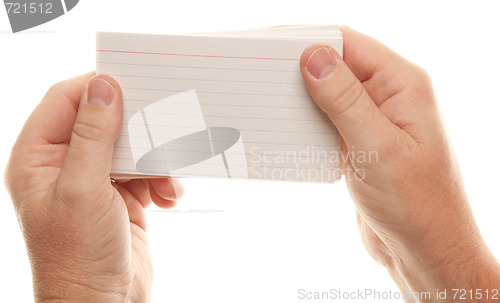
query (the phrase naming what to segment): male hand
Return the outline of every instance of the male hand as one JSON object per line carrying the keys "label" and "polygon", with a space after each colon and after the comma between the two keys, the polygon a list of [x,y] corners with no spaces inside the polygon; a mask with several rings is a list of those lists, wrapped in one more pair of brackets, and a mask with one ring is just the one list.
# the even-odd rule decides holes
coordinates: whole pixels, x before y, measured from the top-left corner
{"label": "male hand", "polygon": [[325,45],[314,45],[304,51],[300,64],[305,83],[313,99],[337,127],[343,139],[342,150],[345,161],[343,165],[348,187],[358,211],[358,221],[363,241],[370,254],[386,267],[403,292],[412,291],[434,291],[438,288],[454,288],[477,289],[498,288],[500,275],[498,264],[489,251],[481,236],[472,214],[465,192],[458,166],[443,126],[429,77],[422,69],[404,59],[374,39],[348,28],[342,28],[344,39],[344,60],[332,48]]}
{"label": "male hand", "polygon": [[25,239],[33,273],[34,294],[36,302],[149,302],[152,279],[152,268],[145,234],[146,224],[144,209],[153,202],[164,208],[173,207],[180,192],[175,180],[169,179],[133,180],[112,185],[109,177],[114,146],[122,125],[123,107],[121,89],[111,77],[87,74],[58,83],[51,88],[27,121],[13,149],[6,173],[6,180]]}

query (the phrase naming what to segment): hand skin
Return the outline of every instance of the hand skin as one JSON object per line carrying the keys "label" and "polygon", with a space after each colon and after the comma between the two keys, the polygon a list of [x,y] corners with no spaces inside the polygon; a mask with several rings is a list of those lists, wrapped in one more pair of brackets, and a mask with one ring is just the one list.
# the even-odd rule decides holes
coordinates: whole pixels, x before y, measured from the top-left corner
{"label": "hand skin", "polygon": [[149,302],[153,271],[145,234],[146,224],[144,209],[153,202],[163,208],[173,207],[182,190],[173,179],[131,180],[112,185],[109,176],[114,143],[121,129],[123,107],[120,87],[111,77],[87,74],[58,83],[51,88],[27,121],[13,149],[6,173],[6,184],[12,198],[20,225],[25,238],[32,269],[35,302]]}
{"label": "hand skin", "polygon": [[[344,60],[332,49],[324,45],[310,46],[301,57],[301,71],[312,97],[337,127],[343,139],[343,152],[347,159],[343,165],[348,186],[358,211],[357,215],[363,242],[372,256],[387,268],[403,293],[448,289],[448,298],[438,302],[455,302],[450,295],[452,288],[492,290],[500,287],[499,266],[482,239],[470,209],[457,165],[443,127],[429,78],[421,69],[405,60],[375,40],[344,27]],[[148,302],[150,293],[152,269],[145,236],[144,208],[153,202],[162,207],[172,207],[179,192],[170,179],[132,180],[113,187],[109,180],[113,146],[121,126],[122,99],[119,85],[109,77],[87,74],[60,83],[52,87],[27,122],[14,147],[5,178],[24,234],[32,267],[35,298],[37,302]],[[355,155],[377,151],[377,161],[369,162]],[[102,106],[87,105],[87,82],[93,87],[92,102]],[[102,107],[104,99],[112,99],[111,104]],[[434,300],[410,300],[406,302],[434,302]],[[110,92],[106,82],[113,86]]]}
{"label": "hand skin", "polygon": [[[342,165],[349,191],[357,209],[357,219],[364,245],[374,259],[385,266],[402,293],[430,291],[433,295],[433,300],[405,300],[409,302],[462,302],[453,298],[452,288],[461,288],[474,291],[500,288],[500,273],[498,264],[483,241],[469,206],[459,169],[443,126],[429,77],[422,69],[404,59],[377,41],[347,27],[343,27],[344,43],[344,60],[332,48],[325,45],[314,45],[305,50],[299,63],[307,88],[315,101],[337,127],[343,139],[342,152],[346,160]],[[447,289],[448,295],[446,300],[435,300],[436,289]],[[374,151],[378,155],[370,161],[360,156]],[[484,299],[467,301],[494,302]]]}

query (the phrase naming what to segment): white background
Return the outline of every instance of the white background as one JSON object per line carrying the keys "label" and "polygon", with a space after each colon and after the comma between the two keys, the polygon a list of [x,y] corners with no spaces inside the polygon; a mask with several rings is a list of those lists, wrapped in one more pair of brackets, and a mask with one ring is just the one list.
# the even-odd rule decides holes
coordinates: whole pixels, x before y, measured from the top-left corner
{"label": "white background", "polygon": [[[499,183],[500,77],[499,8],[496,1],[461,2],[457,1],[386,1],[283,1],[261,0],[244,1],[224,0],[202,1],[193,0],[165,1],[83,0],[65,16],[23,33],[11,34],[6,12],[0,8],[0,117],[1,129],[0,168],[4,169],[11,148],[25,120],[51,83],[95,69],[95,30],[156,33],[176,33],[255,28],[287,24],[335,23],[348,25],[377,38],[406,57],[427,69],[432,77],[443,114],[460,163],[473,209],[484,236],[495,255],[500,258],[499,220],[500,200],[498,191]],[[301,288],[311,291],[327,291],[332,288],[347,290],[374,288],[380,291],[397,290],[383,268],[374,262],[364,250],[358,236],[353,207],[343,181],[333,185],[191,179],[184,182],[187,192],[177,212],[166,212],[153,208],[148,211],[150,246],[155,268],[155,279],[152,302],[299,302],[296,291]],[[30,268],[23,241],[9,197],[2,187],[0,191],[0,294],[2,302],[32,302]],[[203,213],[187,210],[218,210]]]}

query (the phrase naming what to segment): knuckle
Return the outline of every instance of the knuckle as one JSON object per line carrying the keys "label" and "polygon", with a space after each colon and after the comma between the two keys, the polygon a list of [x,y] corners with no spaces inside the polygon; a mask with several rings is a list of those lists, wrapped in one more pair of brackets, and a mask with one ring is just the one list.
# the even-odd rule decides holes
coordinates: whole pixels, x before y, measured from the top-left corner
{"label": "knuckle", "polygon": [[67,80],[62,80],[64,81],[60,81],[52,85],[48,90],[46,94],[47,95],[52,96],[60,94],[63,91],[67,84]]}
{"label": "knuckle", "polygon": [[413,82],[416,88],[421,89],[432,89],[432,81],[430,76],[428,72],[423,68],[415,64],[413,64],[414,68],[413,70],[414,74],[414,80]]}
{"label": "knuckle", "polygon": [[[68,93],[71,89],[73,87],[71,84],[70,80],[63,80],[61,81],[56,83],[51,86],[47,91],[43,99],[55,99],[72,100],[72,99]],[[74,105],[76,110],[78,110],[78,105]]]}
{"label": "knuckle", "polygon": [[426,84],[430,84],[431,80],[431,78],[428,72],[422,67],[418,65],[414,65],[416,66],[416,72],[418,77],[421,82]]}
{"label": "knuckle", "polygon": [[3,179],[4,177],[4,185],[9,196],[10,196],[15,207],[22,202],[20,201],[28,194],[26,193],[32,191],[31,187],[29,191],[26,190],[26,184],[31,184],[33,176],[27,172],[24,165],[20,161],[14,157],[16,151],[15,146],[11,153],[11,157],[8,162],[5,169]]}
{"label": "knuckle", "polygon": [[335,94],[329,98],[326,105],[328,112],[336,116],[342,115],[347,112],[359,101],[360,101],[364,93],[364,89],[362,85],[359,85],[358,79],[351,79],[349,83],[343,87],[343,89],[339,90],[337,94]]}
{"label": "knuckle", "polygon": [[54,192],[55,199],[66,205],[72,205],[84,202],[93,201],[107,201],[112,200],[113,192],[109,190],[105,179],[101,180],[94,180],[91,182],[92,186],[84,181],[81,182],[83,186],[75,186],[73,179],[64,176],[57,180]]}
{"label": "knuckle", "polygon": [[109,136],[109,133],[107,129],[96,121],[91,122],[85,121],[76,121],[72,133],[72,137],[76,137],[83,140],[87,141],[96,142],[102,142],[107,140]]}
{"label": "knuckle", "polygon": [[7,191],[10,196],[13,196],[13,194],[15,182],[13,181],[14,177],[13,175],[15,170],[12,169],[12,159],[10,159],[4,172],[4,184]]}
{"label": "knuckle", "polygon": [[412,63],[412,69],[407,74],[408,79],[412,81],[408,81],[404,90],[408,97],[408,104],[415,106],[417,105],[430,106],[430,107],[435,106],[436,102],[434,91],[431,78],[427,71],[423,68],[417,65]]}

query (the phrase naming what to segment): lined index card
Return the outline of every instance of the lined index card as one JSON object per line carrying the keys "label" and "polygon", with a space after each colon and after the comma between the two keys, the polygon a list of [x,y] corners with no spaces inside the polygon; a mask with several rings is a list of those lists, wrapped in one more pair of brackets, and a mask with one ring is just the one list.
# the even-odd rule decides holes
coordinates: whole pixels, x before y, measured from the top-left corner
{"label": "lined index card", "polygon": [[319,42],[329,44],[342,54],[342,36],[336,25],[283,27],[246,31],[183,35],[159,35],[97,32],[97,73],[109,75],[116,79],[122,88],[124,100],[124,115],[122,131],[116,143],[111,174],[116,177],[168,176],[177,177],[207,177],[314,182],[334,182],[340,178],[338,132],[325,114],[317,107],[305,88],[299,68],[299,58],[308,45]]}

